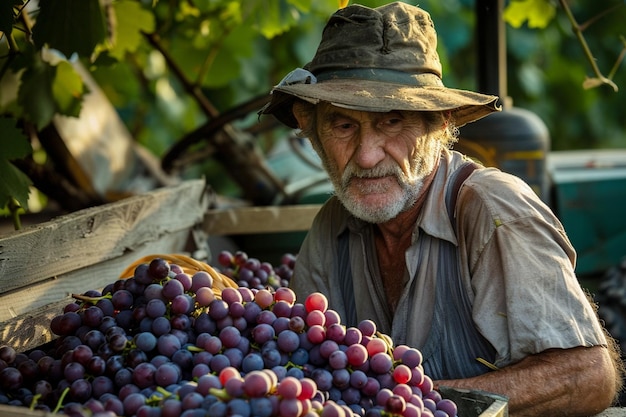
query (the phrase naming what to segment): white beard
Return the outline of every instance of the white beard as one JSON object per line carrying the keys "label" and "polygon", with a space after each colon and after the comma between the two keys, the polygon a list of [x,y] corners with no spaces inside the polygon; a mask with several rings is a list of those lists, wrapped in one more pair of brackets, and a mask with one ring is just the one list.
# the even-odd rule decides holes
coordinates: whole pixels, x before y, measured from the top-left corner
{"label": "white beard", "polygon": [[[353,163],[348,163],[341,179],[337,174],[336,168],[330,166],[324,161],[330,176],[337,197],[348,211],[356,217],[364,221],[375,224],[384,223],[394,218],[399,214],[413,206],[421,194],[425,179],[435,168],[440,155],[441,143],[432,139],[428,141],[431,149],[423,149],[424,153],[418,152],[421,157],[415,157],[411,162],[411,171],[406,175],[396,163],[387,160],[372,169],[361,169]],[[386,176],[394,176],[400,188],[383,189],[377,184],[372,185],[356,190],[354,185],[350,186],[351,178],[374,178]],[[364,204],[353,191],[361,193],[387,193],[386,197],[375,204]]]}

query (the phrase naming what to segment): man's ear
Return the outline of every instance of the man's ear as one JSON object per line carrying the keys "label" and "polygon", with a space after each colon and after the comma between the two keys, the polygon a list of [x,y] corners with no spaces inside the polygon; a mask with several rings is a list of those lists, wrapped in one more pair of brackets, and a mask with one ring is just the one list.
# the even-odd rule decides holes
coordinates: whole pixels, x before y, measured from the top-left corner
{"label": "man's ear", "polygon": [[309,103],[304,102],[300,100],[295,100],[292,106],[292,111],[295,118],[298,123],[299,130],[305,130],[309,128],[309,124],[311,120],[312,111],[314,110],[314,106]]}

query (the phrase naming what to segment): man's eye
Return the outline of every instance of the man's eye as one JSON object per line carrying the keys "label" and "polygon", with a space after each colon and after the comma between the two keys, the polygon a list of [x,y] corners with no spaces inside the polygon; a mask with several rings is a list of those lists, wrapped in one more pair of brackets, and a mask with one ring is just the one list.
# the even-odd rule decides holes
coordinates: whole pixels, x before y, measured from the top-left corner
{"label": "man's eye", "polygon": [[402,130],[404,125],[404,120],[400,118],[389,118],[380,123],[380,128],[384,131],[388,133],[392,133],[397,132]]}
{"label": "man's eye", "polygon": [[333,126],[333,131],[336,136],[341,137],[346,137],[352,135],[355,131],[357,126],[353,123],[349,123],[345,122],[347,123],[338,123]]}

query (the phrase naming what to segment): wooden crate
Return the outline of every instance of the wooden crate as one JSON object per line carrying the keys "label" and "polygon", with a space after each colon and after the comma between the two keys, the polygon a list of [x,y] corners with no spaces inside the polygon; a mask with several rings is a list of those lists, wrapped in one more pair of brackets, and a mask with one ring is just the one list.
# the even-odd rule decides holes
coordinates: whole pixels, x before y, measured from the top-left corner
{"label": "wooden crate", "polygon": [[307,230],[320,205],[273,207],[238,207],[209,209],[209,197],[205,180],[189,180],[175,186],[166,187],[116,202],[80,211],[0,236],[0,345],[9,345],[23,352],[53,340],[48,323],[71,299],[71,294],[101,288],[112,281],[129,265],[143,256],[159,253],[189,253],[192,249],[196,258],[204,261],[210,256],[205,239],[210,235],[239,235],[249,233],[264,233]]}
{"label": "wooden crate", "polygon": [[25,351],[49,342],[54,337],[49,330],[49,322],[71,299],[70,295],[92,289],[98,289],[111,282],[132,262],[143,256],[155,253],[181,253],[186,249],[191,229],[202,224],[208,205],[205,182],[201,180],[184,181],[178,186],[167,187],[112,203],[76,212],[0,237],[0,345],[9,345],[20,351]]}

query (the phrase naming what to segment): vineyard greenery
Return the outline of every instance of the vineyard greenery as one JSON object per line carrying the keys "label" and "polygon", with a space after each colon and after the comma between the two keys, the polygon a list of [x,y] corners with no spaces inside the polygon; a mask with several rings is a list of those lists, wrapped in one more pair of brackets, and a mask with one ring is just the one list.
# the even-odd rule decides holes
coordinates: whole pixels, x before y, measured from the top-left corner
{"label": "vineyard greenery", "polygon": [[[4,213],[16,215],[30,208],[34,197],[42,201],[55,200],[62,210],[68,211],[108,201],[107,196],[86,194],[77,179],[64,177],[63,160],[52,152],[50,128],[58,117],[80,118],[85,96],[91,92],[81,68],[86,70],[121,118],[133,140],[160,159],[182,138],[197,134],[206,123],[236,107],[263,96],[292,68],[303,65],[312,57],[326,19],[335,9],[346,5],[346,0],[102,0],[9,0],[0,5],[0,208],[5,207]],[[550,129],[552,149],[626,148],[624,109],[626,105],[626,74],[622,60],[626,46],[623,29],[626,7],[623,1],[575,2],[544,0],[511,0],[506,2],[508,91],[515,105],[537,113]],[[474,2],[470,0],[425,0],[419,4],[431,13],[437,27],[446,85],[476,90],[474,27]],[[253,139],[246,139],[262,152],[268,152],[286,133],[278,127],[260,131],[256,111],[250,111],[233,123]],[[201,161],[195,161],[175,173],[183,177],[224,178],[222,162],[209,155]],[[217,190],[235,195],[240,194],[235,183],[214,184]],[[361,1],[368,6],[378,6],[386,1]],[[573,27],[572,18],[580,25]]]}

